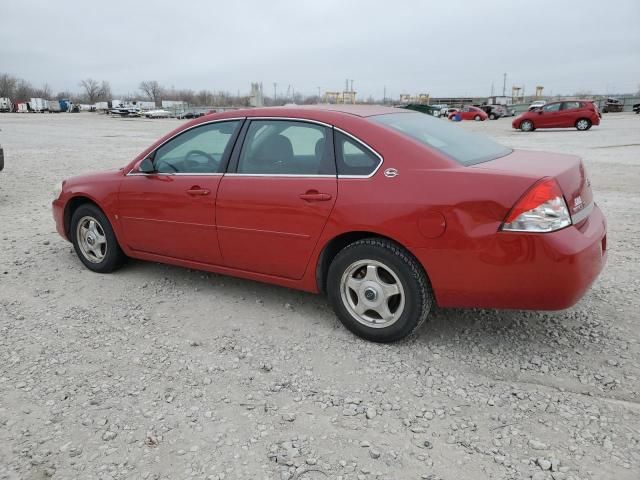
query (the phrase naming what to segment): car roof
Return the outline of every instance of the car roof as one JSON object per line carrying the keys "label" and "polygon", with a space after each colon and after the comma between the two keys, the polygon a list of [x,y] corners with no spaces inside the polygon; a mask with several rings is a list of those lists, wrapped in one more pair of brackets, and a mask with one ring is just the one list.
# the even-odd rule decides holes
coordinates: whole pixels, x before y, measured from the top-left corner
{"label": "car roof", "polygon": [[311,111],[324,112],[334,112],[343,113],[360,117],[367,117],[385,114],[406,112],[406,110],[397,108],[377,105],[338,104],[317,104],[315,105],[289,105],[282,107],[269,107],[253,108],[242,112],[252,116],[270,115],[284,111],[282,110],[293,111],[299,110],[302,113],[307,113]]}

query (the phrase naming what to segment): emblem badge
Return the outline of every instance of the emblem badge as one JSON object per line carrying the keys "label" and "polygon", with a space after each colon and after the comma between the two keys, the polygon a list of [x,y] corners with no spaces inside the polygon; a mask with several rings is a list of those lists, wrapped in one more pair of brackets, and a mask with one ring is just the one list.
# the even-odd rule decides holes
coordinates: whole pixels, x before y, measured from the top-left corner
{"label": "emblem badge", "polygon": [[391,178],[396,177],[399,173],[397,169],[393,168],[389,168],[384,171],[384,175],[389,178]]}

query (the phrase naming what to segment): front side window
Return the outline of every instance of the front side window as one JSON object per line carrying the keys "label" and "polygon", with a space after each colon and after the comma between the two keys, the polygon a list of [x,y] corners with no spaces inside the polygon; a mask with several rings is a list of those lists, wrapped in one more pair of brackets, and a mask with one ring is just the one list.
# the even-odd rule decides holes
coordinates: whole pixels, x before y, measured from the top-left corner
{"label": "front side window", "polygon": [[253,120],[249,126],[238,162],[237,173],[248,174],[277,175],[335,175],[335,164],[332,152],[332,144],[330,136],[330,129],[321,125],[301,121],[275,120]]}
{"label": "front side window", "polygon": [[383,125],[440,152],[461,164],[467,166],[484,162],[508,155],[512,150],[481,135],[475,134],[448,122],[444,122],[434,117],[418,113],[393,113],[369,117],[370,120]]}
{"label": "front side window", "polygon": [[222,159],[228,154],[231,147],[231,140],[239,127],[240,121],[235,119],[234,121],[218,122],[199,126],[186,131],[168,142],[156,150],[153,160],[155,170],[159,173],[189,173],[193,174],[220,173],[222,166]]}
{"label": "front side window", "polygon": [[336,159],[339,176],[369,176],[375,171],[381,162],[380,158],[363,145],[343,133],[335,131]]}
{"label": "front side window", "polygon": [[543,111],[548,112],[554,112],[559,111],[562,104],[560,103],[553,103],[555,104],[551,104],[545,105],[542,109]]}

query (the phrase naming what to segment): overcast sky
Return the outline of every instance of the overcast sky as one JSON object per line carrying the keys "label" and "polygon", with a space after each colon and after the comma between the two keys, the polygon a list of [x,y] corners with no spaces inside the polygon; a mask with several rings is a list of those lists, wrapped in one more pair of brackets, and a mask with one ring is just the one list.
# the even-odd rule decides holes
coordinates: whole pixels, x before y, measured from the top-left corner
{"label": "overcast sky", "polygon": [[166,87],[248,92],[252,81],[263,81],[265,94],[272,95],[275,81],[281,94],[290,86],[304,94],[343,89],[346,78],[352,79],[359,98],[382,97],[385,85],[389,97],[397,97],[401,93],[429,93],[433,96],[490,95],[493,82],[496,95],[502,93],[503,73],[507,72],[507,91],[514,84],[523,86],[529,95],[536,85],[544,85],[546,95],[590,90],[595,93],[634,92],[640,88],[640,0],[540,0],[532,2],[508,0],[377,1],[351,0],[291,1],[113,0],[98,2],[83,0],[47,1],[3,1],[0,10],[0,70],[27,79],[37,87],[47,82],[55,92],[61,90],[80,91],[79,80],[89,77],[110,82],[114,93],[135,92],[141,80],[157,80]]}

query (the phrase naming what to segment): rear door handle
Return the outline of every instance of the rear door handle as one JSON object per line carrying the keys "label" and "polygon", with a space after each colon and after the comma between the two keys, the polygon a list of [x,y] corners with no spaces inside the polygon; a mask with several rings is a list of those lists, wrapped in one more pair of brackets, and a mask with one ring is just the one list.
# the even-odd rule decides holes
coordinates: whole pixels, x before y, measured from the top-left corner
{"label": "rear door handle", "polygon": [[211,191],[207,189],[202,189],[198,187],[194,187],[186,191],[187,194],[194,196],[202,196],[209,195]]}
{"label": "rear door handle", "polygon": [[332,196],[329,194],[325,193],[321,193],[313,191],[312,191],[301,194],[298,196],[303,200],[310,202],[315,201],[327,201],[331,200]]}

